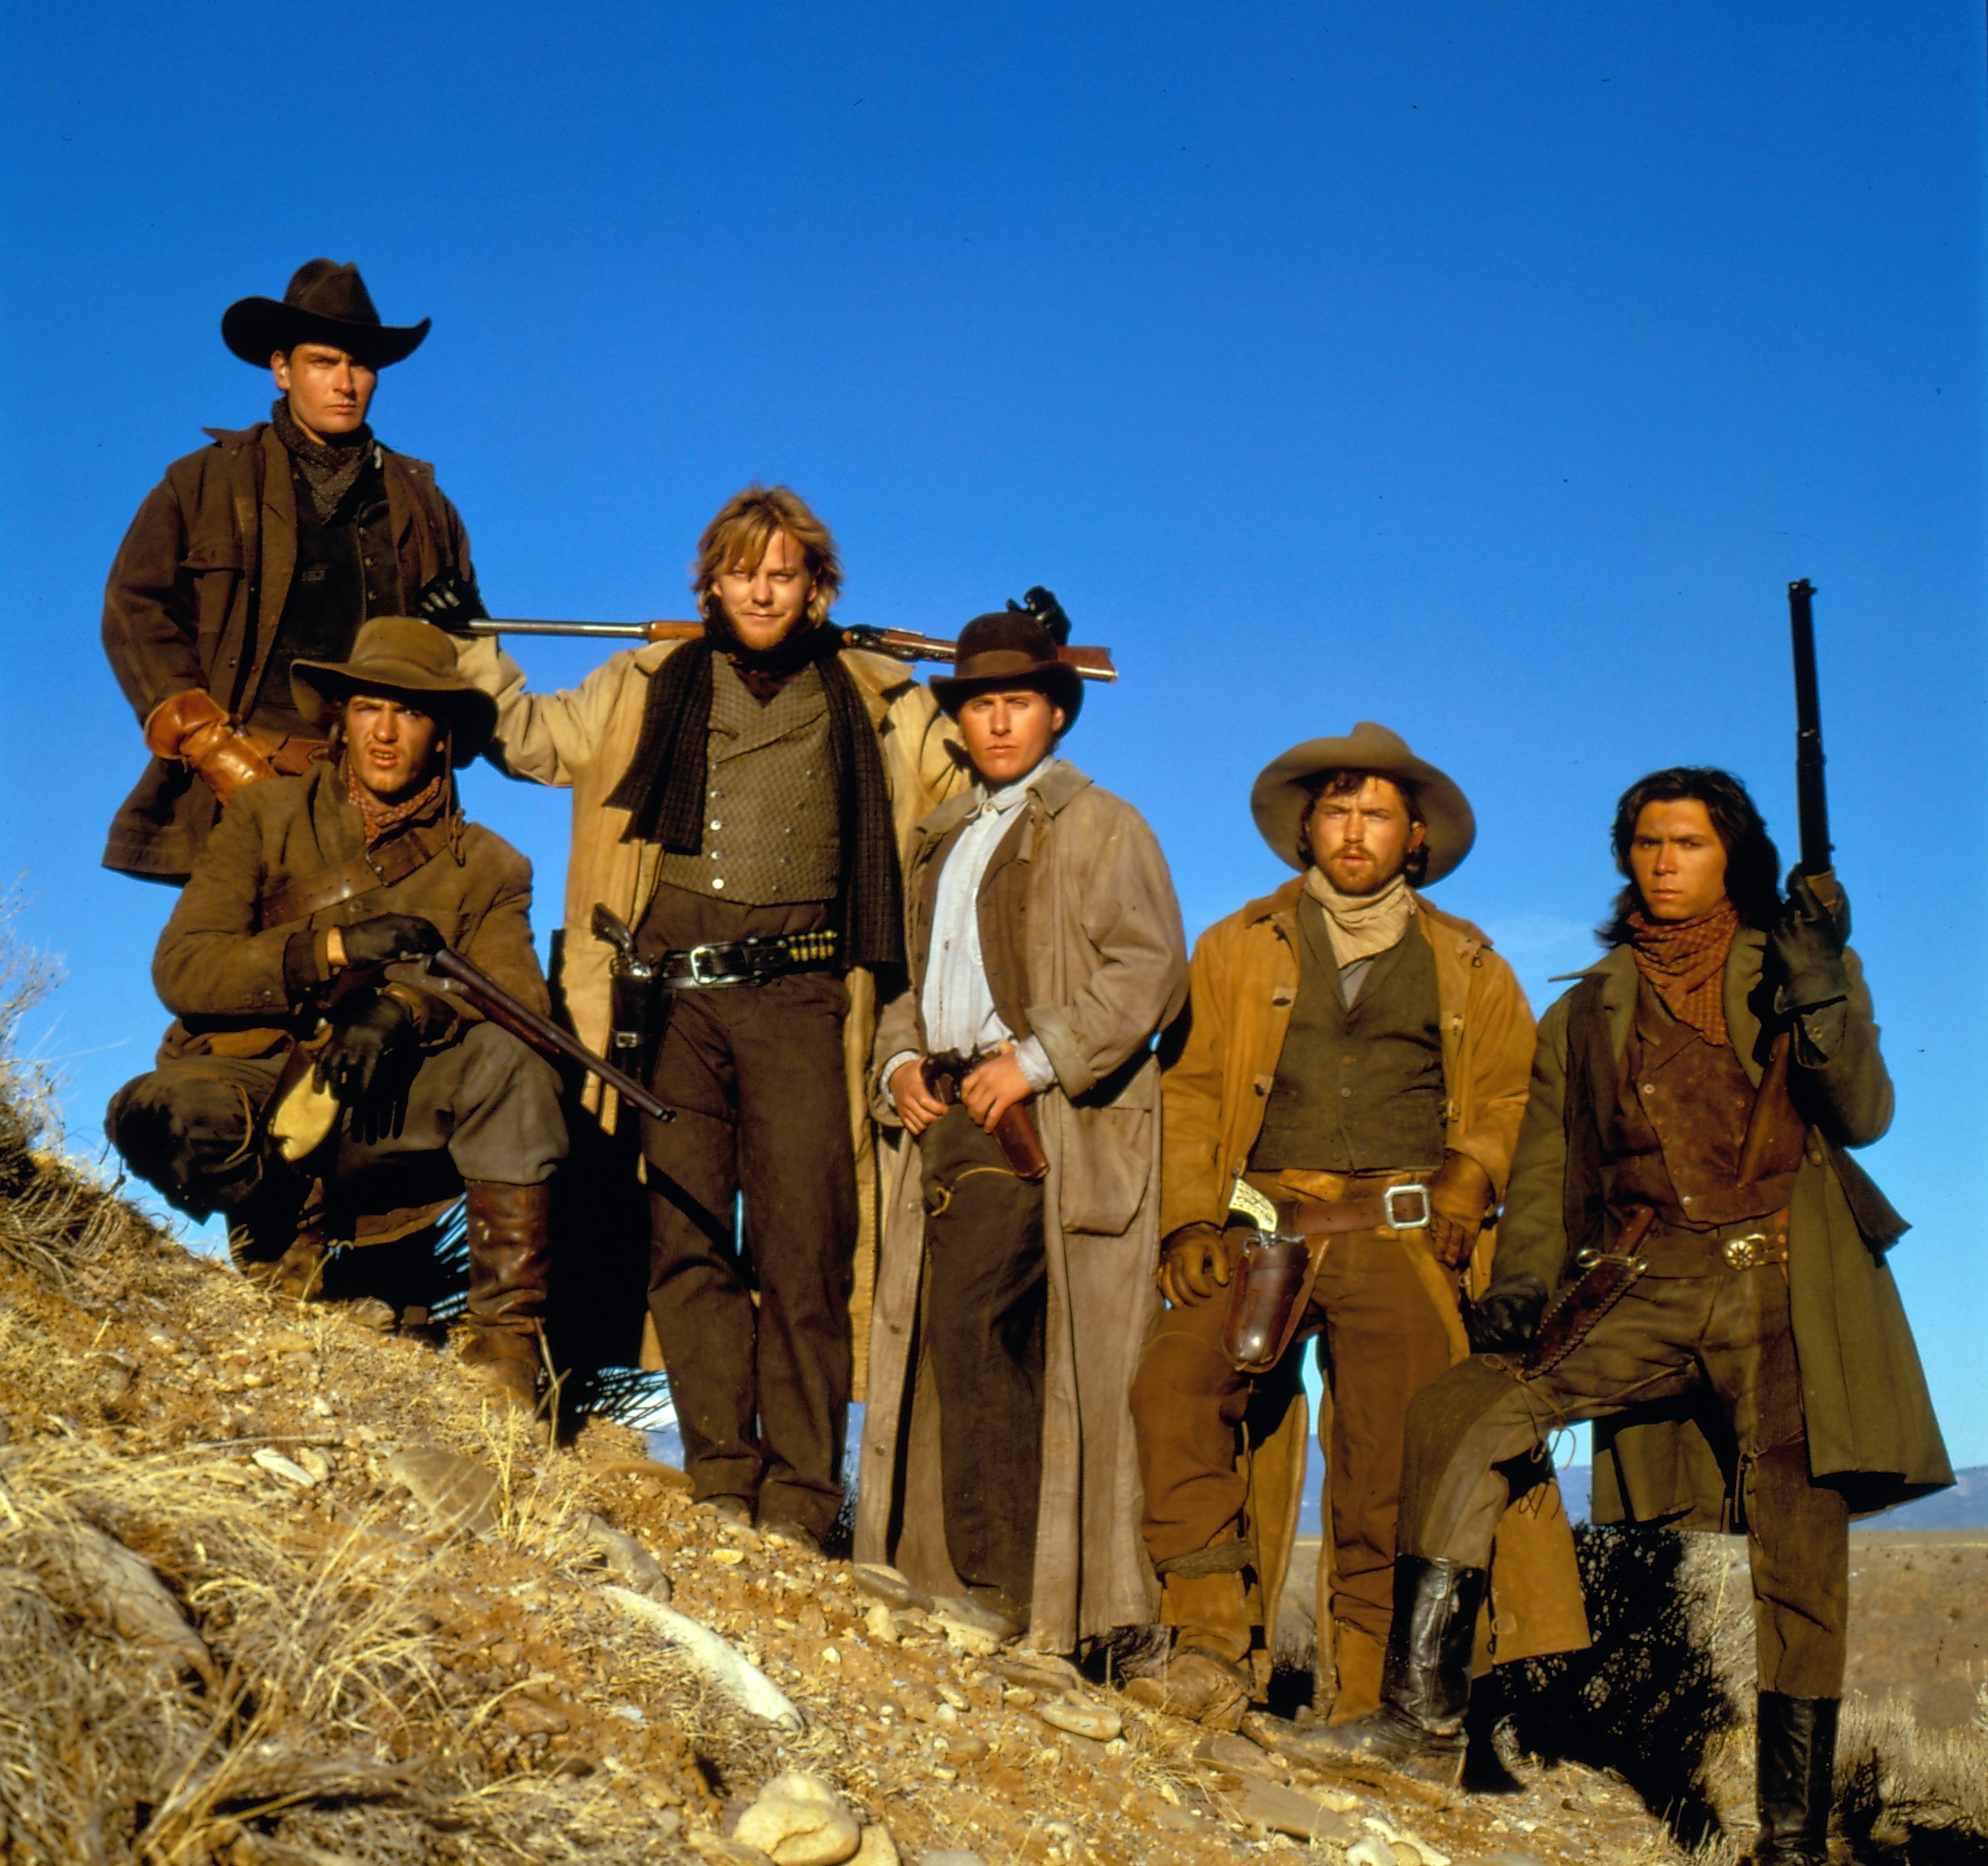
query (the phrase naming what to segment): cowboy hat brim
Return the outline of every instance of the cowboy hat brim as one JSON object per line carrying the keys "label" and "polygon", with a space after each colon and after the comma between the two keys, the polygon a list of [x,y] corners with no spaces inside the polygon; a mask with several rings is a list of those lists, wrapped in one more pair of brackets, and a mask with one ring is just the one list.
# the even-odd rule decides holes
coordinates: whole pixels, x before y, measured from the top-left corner
{"label": "cowboy hat brim", "polygon": [[410,705],[445,720],[451,734],[451,762],[457,767],[466,766],[482,753],[493,737],[497,722],[496,701],[489,695],[465,683],[447,681],[415,662],[383,657],[361,665],[303,660],[292,663],[291,678],[292,700],[301,715],[322,728],[334,722],[344,701],[355,693],[376,695]]}
{"label": "cowboy hat brim", "polygon": [[431,320],[425,318],[411,326],[396,326],[334,318],[263,296],[252,296],[229,305],[220,322],[224,344],[240,359],[258,367],[267,367],[276,351],[286,352],[299,343],[319,343],[345,350],[370,368],[382,369],[405,359],[422,343],[431,328]]}
{"label": "cowboy hat brim", "polygon": [[1475,813],[1459,786],[1441,769],[1415,756],[1398,735],[1371,722],[1360,722],[1347,735],[1310,739],[1290,749],[1263,769],[1252,788],[1251,811],[1260,833],[1280,858],[1300,871],[1307,865],[1300,850],[1300,833],[1314,798],[1313,784],[1322,774],[1337,770],[1369,772],[1411,789],[1425,827],[1428,862],[1421,885],[1432,884],[1454,870],[1469,854],[1476,835]]}
{"label": "cowboy hat brim", "polygon": [[973,695],[1026,687],[1042,691],[1064,712],[1064,732],[1074,725],[1083,705],[1083,680],[1075,669],[1062,662],[1030,662],[1010,671],[998,671],[969,675],[933,676],[928,685],[940,708],[949,717],[956,718],[960,707]]}

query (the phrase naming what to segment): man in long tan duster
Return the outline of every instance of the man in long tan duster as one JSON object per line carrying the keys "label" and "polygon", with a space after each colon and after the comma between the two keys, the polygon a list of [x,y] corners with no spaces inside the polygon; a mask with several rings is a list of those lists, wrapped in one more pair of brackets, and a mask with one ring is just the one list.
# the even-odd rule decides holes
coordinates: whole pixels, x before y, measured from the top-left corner
{"label": "man in long tan duster", "polygon": [[624,921],[661,992],[650,1085],[678,1118],[641,1126],[650,1225],[649,1313],[668,1373],[695,1497],[720,1514],[812,1547],[829,1532],[843,1502],[840,1465],[853,1375],[850,1303],[860,1225],[858,1162],[871,1153],[863,1081],[874,1023],[874,978],[902,974],[901,850],[913,826],[964,779],[952,731],[927,689],[888,657],[849,649],[828,618],[842,579],[830,530],[791,490],[753,485],[729,499],[702,535],[695,581],[705,635],[617,654],[572,691],[532,695],[518,666],[486,640],[462,644],[462,667],[498,701],[493,760],[510,774],[575,792],[560,987],[575,1034],[592,1047],[609,1048],[613,948],[594,929],[600,905]]}
{"label": "man in long tan duster", "polygon": [[[1267,766],[1251,793],[1259,831],[1301,876],[1215,925],[1195,948],[1186,1036],[1164,1073],[1161,1289],[1168,1300],[1133,1388],[1144,1491],[1144,1536],[1176,1640],[1163,1675],[1134,1680],[1133,1693],[1177,1714],[1232,1729],[1268,1675],[1268,1645],[1296,1520],[1307,1421],[1293,1343],[1316,1334],[1326,1388],[1327,1526],[1319,1571],[1320,1699],[1338,1719],[1362,1716],[1378,1702],[1388,1627],[1403,1422],[1411,1396],[1468,1354],[1459,1300],[1488,1274],[1496,1214],[1524,1108],[1534,1025],[1517,980],[1476,927],[1433,908],[1417,890],[1452,873],[1472,846],[1475,817],[1461,789],[1390,730],[1362,722],[1350,734],[1303,742]],[[1232,1358],[1231,1301],[1242,1244],[1255,1228],[1303,1239],[1297,1275],[1253,1380]],[[1528,1505],[1554,1556],[1567,1606],[1558,1625],[1517,1629],[1500,1658],[1584,1644],[1570,1530],[1550,1482]]]}

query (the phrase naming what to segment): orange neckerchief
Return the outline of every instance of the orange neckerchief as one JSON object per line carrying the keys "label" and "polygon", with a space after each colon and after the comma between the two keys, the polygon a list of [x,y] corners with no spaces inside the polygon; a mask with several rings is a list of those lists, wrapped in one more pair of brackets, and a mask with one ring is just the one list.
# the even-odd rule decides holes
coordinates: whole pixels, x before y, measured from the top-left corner
{"label": "orange neckerchief", "polygon": [[359,782],[347,762],[343,768],[348,801],[360,812],[363,822],[365,844],[370,848],[397,826],[431,810],[442,795],[450,776],[446,766],[428,783],[409,798],[397,804],[387,805]]}
{"label": "orange neckerchief", "polygon": [[1712,1045],[1723,1046],[1729,1041],[1723,1002],[1723,974],[1730,947],[1740,924],[1736,910],[1729,901],[1695,920],[1672,923],[1652,922],[1638,910],[1628,916],[1635,965],[1672,1016],[1696,1028]]}

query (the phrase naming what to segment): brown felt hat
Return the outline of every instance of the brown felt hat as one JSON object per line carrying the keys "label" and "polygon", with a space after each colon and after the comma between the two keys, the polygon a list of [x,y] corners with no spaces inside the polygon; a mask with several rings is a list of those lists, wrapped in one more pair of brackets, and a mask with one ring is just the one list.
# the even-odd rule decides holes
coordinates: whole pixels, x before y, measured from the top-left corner
{"label": "brown felt hat", "polygon": [[452,760],[458,767],[471,762],[485,749],[495,731],[497,714],[495,700],[461,677],[454,638],[430,623],[410,617],[389,617],[370,620],[360,629],[350,661],[341,663],[299,660],[291,668],[292,697],[300,714],[321,727],[330,726],[345,700],[355,693],[374,695],[408,703],[443,720],[451,732]]}
{"label": "brown felt hat", "polygon": [[929,686],[942,710],[955,718],[961,705],[975,694],[1006,688],[1029,687],[1044,692],[1065,714],[1065,729],[1074,724],[1082,704],[1082,678],[1075,668],[1058,657],[1057,641],[1043,622],[1027,610],[1006,610],[982,615],[967,624],[956,645],[953,674],[933,677]]}
{"label": "brown felt hat", "polygon": [[1300,870],[1307,866],[1300,849],[1300,833],[1320,776],[1335,771],[1361,772],[1388,779],[1411,790],[1425,826],[1428,862],[1422,884],[1433,883],[1457,868],[1475,843],[1475,814],[1460,788],[1443,772],[1417,757],[1399,735],[1372,722],[1360,722],[1344,736],[1315,738],[1293,747],[1266,766],[1253,785],[1250,808],[1259,831],[1279,857]]}
{"label": "brown felt hat", "polygon": [[228,306],[220,322],[224,342],[232,353],[248,363],[266,367],[274,352],[289,350],[299,343],[319,343],[343,350],[369,367],[380,370],[404,359],[423,341],[431,326],[427,318],[409,327],[384,325],[355,265],[320,258],[309,260],[294,274],[281,302],[259,296],[242,299]]}

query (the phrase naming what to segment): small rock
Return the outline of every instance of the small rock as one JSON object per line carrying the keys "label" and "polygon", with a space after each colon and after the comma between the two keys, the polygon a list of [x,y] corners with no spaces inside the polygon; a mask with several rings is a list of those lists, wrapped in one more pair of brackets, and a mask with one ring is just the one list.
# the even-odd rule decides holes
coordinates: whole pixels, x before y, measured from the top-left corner
{"label": "small rock", "polygon": [[727,1838],[708,1829],[697,1829],[684,1834],[685,1843],[714,1866],[773,1866],[769,1856],[756,1847]]}
{"label": "small rock", "polygon": [[1348,1850],[1346,1855],[1347,1866],[1398,1866],[1392,1848],[1377,1835],[1370,1834],[1360,1840]]}
{"label": "small rock", "polygon": [[320,1479],[282,1453],[267,1446],[256,1449],[252,1455],[252,1462],[265,1472],[302,1489],[314,1487]]}
{"label": "small rock", "polygon": [[383,1334],[394,1332],[398,1323],[398,1311],[390,1304],[379,1298],[370,1297],[351,1303],[345,1310],[347,1318],[358,1326],[370,1331]]}
{"label": "small rock", "polygon": [[332,1473],[332,1465],[326,1456],[316,1449],[309,1446],[299,1447],[296,1460],[319,1484],[328,1481]]}
{"label": "small rock", "polygon": [[1246,1738],[1231,1732],[1216,1731],[1205,1736],[1195,1747],[1195,1756],[1229,1772],[1270,1780],[1285,1780],[1285,1769],[1271,1755]]}
{"label": "small rock", "polygon": [[932,1597],[911,1584],[898,1570],[887,1564],[856,1563],[850,1571],[856,1588],[891,1608],[929,1611],[933,1604]]}
{"label": "small rock", "polygon": [[605,1557],[607,1568],[633,1588],[667,1604],[672,1597],[671,1584],[658,1560],[635,1537],[614,1527],[597,1515],[588,1513],[582,1517],[582,1526],[591,1545]]}
{"label": "small rock", "polygon": [[854,1855],[860,1845],[861,1827],[832,1787],[820,1778],[800,1771],[787,1771],[773,1778],[740,1817],[732,1837],[740,1843],[760,1849],[778,1866],[840,1866]]}
{"label": "small rock", "polygon": [[1044,1703],[1036,1707],[1036,1716],[1055,1729],[1101,1743],[1108,1741],[1121,1733],[1124,1722],[1117,1712],[1106,1706],[1066,1700]]}
{"label": "small rock", "polygon": [[485,1466],[440,1445],[426,1445],[406,1447],[385,1461],[387,1476],[404,1486],[442,1529],[485,1533],[497,1526],[499,1488],[495,1475]]}
{"label": "small rock", "polygon": [[570,1727],[568,1718],[543,1702],[522,1692],[514,1693],[504,1704],[502,1713],[506,1721],[523,1734],[549,1736],[565,1732]]}
{"label": "small rock", "polygon": [[942,1681],[934,1686],[938,1696],[955,1712],[964,1712],[970,1708],[969,1701],[965,1694],[955,1687]]}
{"label": "small rock", "polygon": [[949,1732],[942,1738],[948,1755],[960,1760],[976,1761],[985,1760],[991,1753],[991,1746],[985,1738],[970,1732]]}
{"label": "small rock", "polygon": [[860,1843],[850,1866],[901,1866],[901,1855],[888,1828],[878,1824],[864,1827]]}
{"label": "small rock", "polygon": [[712,1550],[708,1552],[708,1559],[715,1563],[728,1566],[735,1566],[742,1563],[745,1559],[744,1552],[739,1549],[727,1547]]}
{"label": "small rock", "polygon": [[870,1638],[882,1644],[894,1645],[900,1642],[900,1636],[895,1620],[889,1607],[880,1600],[871,1605],[865,1616],[865,1629]]}
{"label": "small rock", "polygon": [[986,1863],[979,1854],[970,1851],[952,1849],[927,1850],[918,1856],[918,1866],[986,1866]]}

